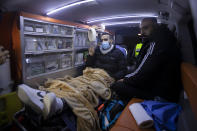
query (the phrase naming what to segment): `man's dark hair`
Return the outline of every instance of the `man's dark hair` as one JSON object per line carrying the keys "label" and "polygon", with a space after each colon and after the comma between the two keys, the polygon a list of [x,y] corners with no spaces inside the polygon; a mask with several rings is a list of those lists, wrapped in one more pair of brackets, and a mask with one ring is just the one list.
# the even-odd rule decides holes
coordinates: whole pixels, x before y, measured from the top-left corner
{"label": "man's dark hair", "polygon": [[104,32],[101,34],[101,36],[106,35],[110,35],[108,33]]}
{"label": "man's dark hair", "polygon": [[144,18],[142,21],[142,22],[145,21],[150,21],[154,24],[152,25],[157,25],[157,19],[154,17],[146,17],[148,18]]}

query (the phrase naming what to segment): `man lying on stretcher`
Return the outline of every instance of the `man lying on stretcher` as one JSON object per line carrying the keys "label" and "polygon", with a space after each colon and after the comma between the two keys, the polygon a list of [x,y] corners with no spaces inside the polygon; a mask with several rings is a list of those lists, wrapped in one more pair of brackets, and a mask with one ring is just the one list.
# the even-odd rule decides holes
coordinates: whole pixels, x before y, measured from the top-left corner
{"label": "man lying on stretcher", "polygon": [[126,60],[124,55],[117,47],[116,49],[114,43],[113,45],[113,40],[111,40],[109,35],[102,35],[101,37],[102,41],[101,45],[95,48],[95,50],[92,46],[89,50],[89,54],[87,58],[86,65],[86,67],[89,67],[103,69],[113,78],[116,80],[122,79],[126,74],[127,73],[126,64]]}
{"label": "man lying on stretcher", "polygon": [[29,106],[38,113],[41,113],[45,119],[53,115],[58,112],[61,112],[65,106],[69,106],[77,117],[77,127],[78,129],[82,128],[86,130],[95,130],[95,131],[100,129],[99,124],[99,120],[96,111],[93,109],[98,106],[99,102],[99,97],[105,100],[109,100],[111,97],[111,92],[109,88],[114,82],[116,80],[123,78],[126,73],[126,60],[124,54],[112,44],[112,39],[111,41],[109,35],[102,35],[102,44],[95,49],[91,48],[89,50],[89,54],[86,63],[86,67],[94,67],[92,68],[87,68],[83,71],[83,75],[78,77],[74,78],[67,76],[66,77],[52,80],[48,80],[43,87],[40,87],[40,90],[33,89],[25,85],[19,85],[18,91],[18,95],[22,102]]}

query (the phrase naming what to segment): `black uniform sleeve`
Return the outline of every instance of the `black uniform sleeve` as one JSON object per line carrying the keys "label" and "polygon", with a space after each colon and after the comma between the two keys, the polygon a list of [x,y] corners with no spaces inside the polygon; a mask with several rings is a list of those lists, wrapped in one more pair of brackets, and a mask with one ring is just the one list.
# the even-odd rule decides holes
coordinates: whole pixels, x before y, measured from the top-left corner
{"label": "black uniform sleeve", "polygon": [[113,77],[117,80],[124,78],[124,77],[127,72],[127,68],[126,65],[127,67],[126,60],[126,59],[122,52],[120,52],[118,56],[118,62],[117,67],[118,65],[118,70],[114,75],[113,73]]}
{"label": "black uniform sleeve", "polygon": [[180,63],[179,60],[180,54],[178,49],[176,45],[176,39],[172,33],[166,28],[164,28],[162,27],[155,31],[151,37],[150,38],[153,42],[149,45],[147,50],[145,54],[142,58],[137,64],[135,71],[125,76],[124,81],[124,83],[127,83],[134,86],[138,85],[140,85],[136,87],[144,88],[148,88],[143,86],[146,85],[146,83],[153,84],[157,81],[154,80],[157,79],[157,75],[162,72],[161,70],[165,68],[163,67],[169,66],[173,66]]}
{"label": "black uniform sleeve", "polygon": [[86,67],[93,67],[95,62],[95,57],[97,56],[93,55],[93,56],[88,55],[87,58],[86,64],[85,62]]}
{"label": "black uniform sleeve", "polygon": [[124,83],[131,85],[142,87],[139,85],[143,84],[148,81],[145,81],[155,74],[155,72],[159,71],[160,67],[166,62],[167,62],[168,57],[167,50],[165,48],[161,48],[159,44],[157,43],[152,42],[147,50],[146,54],[145,55],[141,61],[138,65],[136,69],[131,73],[126,75],[124,79]]}

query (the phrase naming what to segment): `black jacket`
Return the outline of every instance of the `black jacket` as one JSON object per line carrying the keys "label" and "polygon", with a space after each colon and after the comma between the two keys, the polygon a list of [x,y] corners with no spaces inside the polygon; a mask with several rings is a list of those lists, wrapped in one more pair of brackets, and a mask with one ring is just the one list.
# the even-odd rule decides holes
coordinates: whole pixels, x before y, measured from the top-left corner
{"label": "black jacket", "polygon": [[152,96],[159,96],[167,99],[168,100],[177,100],[179,95],[180,89],[180,54],[176,44],[176,40],[174,36],[169,30],[169,29],[164,26],[160,26],[155,30],[146,43],[144,43],[136,60],[137,65],[135,70],[131,73],[125,76],[124,81],[125,84],[128,84],[133,87],[139,88],[152,94]]}
{"label": "black jacket", "polygon": [[126,66],[126,59],[123,53],[118,49],[114,47],[111,51],[106,54],[102,54],[98,46],[95,50],[95,54],[92,56],[88,55],[86,63],[87,68],[88,67],[99,68],[103,69],[109,73],[109,75],[117,80],[118,80],[125,77],[127,71]]}

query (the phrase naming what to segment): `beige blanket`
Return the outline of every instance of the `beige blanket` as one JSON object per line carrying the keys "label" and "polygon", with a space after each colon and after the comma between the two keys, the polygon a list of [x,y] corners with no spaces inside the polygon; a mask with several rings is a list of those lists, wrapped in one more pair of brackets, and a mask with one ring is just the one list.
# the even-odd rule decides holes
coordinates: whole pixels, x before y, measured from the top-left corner
{"label": "beige blanket", "polygon": [[45,83],[44,88],[40,87],[41,90],[46,90],[55,93],[57,97],[64,98],[69,106],[70,106],[77,117],[77,130],[80,131],[98,131],[100,130],[99,121],[97,114],[97,113],[94,109],[94,107],[98,106],[99,102],[98,96],[106,100],[110,99],[111,95],[111,92],[109,88],[110,86],[114,81],[114,79],[109,76],[105,71],[101,69],[91,68],[87,68],[83,71],[83,75],[75,78],[73,78],[69,76],[65,76],[64,78],[60,78],[53,80],[49,80]]}

